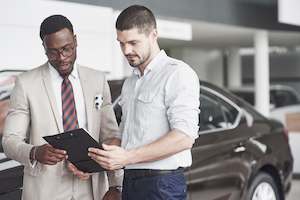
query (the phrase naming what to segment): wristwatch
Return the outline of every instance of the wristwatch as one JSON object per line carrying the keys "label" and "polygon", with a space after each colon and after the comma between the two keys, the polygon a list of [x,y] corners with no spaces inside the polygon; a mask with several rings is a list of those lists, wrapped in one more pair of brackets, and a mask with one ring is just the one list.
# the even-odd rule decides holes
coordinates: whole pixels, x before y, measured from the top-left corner
{"label": "wristwatch", "polygon": [[122,193],[122,186],[112,186],[108,189],[114,189],[121,193]]}
{"label": "wristwatch", "polygon": [[31,149],[30,153],[30,157],[29,155],[31,163],[35,163],[33,162],[36,161],[36,154],[37,146],[33,146]]}

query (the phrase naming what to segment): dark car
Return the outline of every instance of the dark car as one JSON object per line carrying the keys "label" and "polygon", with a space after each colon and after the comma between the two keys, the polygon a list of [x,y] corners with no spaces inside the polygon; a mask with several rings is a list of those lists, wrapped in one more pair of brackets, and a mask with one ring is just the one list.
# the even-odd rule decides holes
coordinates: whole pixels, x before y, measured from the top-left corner
{"label": "dark car", "polygon": [[[287,133],[282,124],[274,120],[267,119],[256,111],[247,103],[226,91],[206,82],[201,82],[200,107],[201,111],[199,125],[200,125],[199,136],[192,149],[193,163],[191,167],[185,170],[188,187],[188,199],[193,200],[254,200],[258,199],[269,200],[284,200],[286,193],[290,190],[292,177],[293,161],[289,145]],[[120,121],[121,113],[121,109],[118,104],[119,98],[114,96],[115,101],[113,104],[118,121]]]}
{"label": "dark car", "polygon": [[15,79],[17,75],[23,72],[23,70],[1,70],[0,73],[0,200],[17,200],[21,199],[21,192],[23,176],[23,166],[19,163],[6,157],[3,152],[2,143],[2,135],[4,123],[8,110],[8,106],[10,94],[12,89],[14,85]]}
{"label": "dark car", "polygon": [[[276,121],[267,119],[258,113],[248,104],[230,93],[211,84],[205,82],[201,82],[201,93],[200,97],[201,105],[199,138],[196,140],[192,149],[193,165],[185,170],[188,187],[188,200],[254,200],[258,199],[269,200],[284,200],[285,194],[290,190],[293,165],[293,160],[289,146],[287,133],[284,129],[282,124]],[[22,167],[10,165],[1,171],[1,163],[14,162],[1,154],[3,158],[0,165],[0,199],[20,200],[22,181]],[[118,92],[112,94],[114,109],[119,122],[122,114],[118,101],[123,81],[110,81],[111,89]]]}
{"label": "dark car", "polygon": [[[291,87],[284,85],[271,85],[270,88],[270,103],[273,109],[274,108],[278,108],[291,105],[295,105],[300,104],[300,96],[298,92],[294,89]],[[255,101],[254,92],[254,88],[252,87],[242,87],[240,88],[230,88],[229,90],[238,96],[242,98],[252,105],[254,105]]]}
{"label": "dark car", "polygon": [[[2,143],[0,146],[0,199],[3,200],[19,200],[21,199],[23,176],[23,166],[19,163],[6,157],[4,153],[3,154]],[[3,136],[0,136],[0,143],[1,141],[1,137]]]}

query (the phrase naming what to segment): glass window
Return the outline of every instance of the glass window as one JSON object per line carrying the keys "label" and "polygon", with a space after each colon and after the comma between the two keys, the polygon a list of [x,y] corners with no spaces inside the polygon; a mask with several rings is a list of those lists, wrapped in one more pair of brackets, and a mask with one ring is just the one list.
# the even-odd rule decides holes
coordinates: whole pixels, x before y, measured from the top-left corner
{"label": "glass window", "polygon": [[209,93],[202,90],[200,97],[200,111],[201,109],[200,116],[199,124],[200,128],[199,131],[206,131],[218,129],[223,128],[231,128],[234,123],[236,120],[238,114],[238,110],[237,110],[231,105],[222,99],[214,95]]}
{"label": "glass window", "polygon": [[220,102],[222,110],[225,116],[225,121],[226,119],[227,124],[229,127],[233,125],[235,122],[238,114],[238,110],[231,105],[226,102],[222,100],[220,101],[222,102]]}
{"label": "glass window", "polygon": [[297,97],[293,92],[286,90],[278,90],[274,91],[271,91],[271,95],[274,100],[275,104],[275,107],[282,107],[284,106],[298,104],[299,102],[298,98]]}

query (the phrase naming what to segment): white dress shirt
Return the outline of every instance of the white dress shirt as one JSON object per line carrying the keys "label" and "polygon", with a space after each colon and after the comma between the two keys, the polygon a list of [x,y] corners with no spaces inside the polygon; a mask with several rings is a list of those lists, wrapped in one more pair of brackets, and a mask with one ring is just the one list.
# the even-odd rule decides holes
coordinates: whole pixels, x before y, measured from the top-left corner
{"label": "white dress shirt", "polygon": [[[87,130],[87,120],[86,111],[83,92],[80,81],[76,63],[74,63],[74,67],[72,72],[71,73],[68,77],[72,85],[75,103],[78,122],[79,128],[83,128]],[[61,90],[61,86],[63,79],[59,74],[55,68],[49,63],[48,62],[50,72],[53,90],[55,97],[57,108],[62,119],[62,107]]]}
{"label": "white dress shirt", "polygon": [[[181,61],[168,57],[163,50],[148,64],[142,77],[139,70],[135,67],[133,75],[126,80],[122,89],[120,104],[122,108],[122,119],[120,127],[122,135],[122,147],[126,149],[133,149],[150,143],[158,139],[173,129],[179,130],[194,139],[198,137],[198,129],[199,101],[200,89],[199,80],[196,74],[188,65]],[[187,167],[191,165],[192,161],[190,150],[185,150],[162,160],[151,162],[135,164],[126,166],[127,169],[133,169],[137,168],[148,169],[175,169],[179,167]]]}

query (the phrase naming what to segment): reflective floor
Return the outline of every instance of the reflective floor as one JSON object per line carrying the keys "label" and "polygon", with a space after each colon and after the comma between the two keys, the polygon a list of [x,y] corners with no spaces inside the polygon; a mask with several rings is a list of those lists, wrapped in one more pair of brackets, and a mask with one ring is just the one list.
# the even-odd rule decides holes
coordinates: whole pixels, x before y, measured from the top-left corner
{"label": "reflective floor", "polygon": [[297,180],[293,180],[291,191],[287,197],[287,199],[285,200],[299,200],[300,198],[300,179],[295,179]]}

